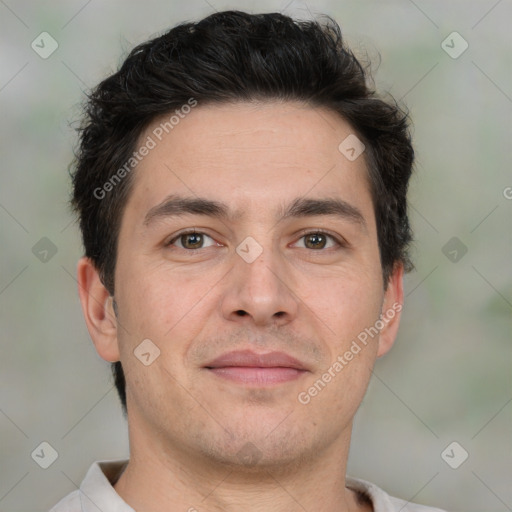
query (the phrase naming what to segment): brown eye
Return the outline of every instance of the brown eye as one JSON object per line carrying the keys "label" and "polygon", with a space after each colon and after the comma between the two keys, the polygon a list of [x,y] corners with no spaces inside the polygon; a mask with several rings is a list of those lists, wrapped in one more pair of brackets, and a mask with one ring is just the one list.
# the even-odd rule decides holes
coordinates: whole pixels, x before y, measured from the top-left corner
{"label": "brown eye", "polygon": [[345,245],[340,242],[333,236],[327,233],[317,231],[313,232],[307,233],[300,238],[300,241],[305,245],[301,246],[307,249],[318,250],[327,249],[335,247],[341,247]]}
{"label": "brown eye", "polygon": [[326,235],[319,233],[313,233],[305,236],[304,238],[306,247],[312,249],[323,249],[327,243],[327,239]]}
{"label": "brown eye", "polygon": [[[177,236],[168,243],[169,246],[176,245],[178,248],[190,250],[203,249],[201,248],[207,247],[214,244],[213,239],[209,236],[203,233],[192,231],[193,232],[182,233]],[[207,239],[211,240],[212,242],[205,246]]]}
{"label": "brown eye", "polygon": [[203,242],[203,236],[198,233],[189,233],[180,236],[180,240],[184,248],[191,249],[199,249]]}

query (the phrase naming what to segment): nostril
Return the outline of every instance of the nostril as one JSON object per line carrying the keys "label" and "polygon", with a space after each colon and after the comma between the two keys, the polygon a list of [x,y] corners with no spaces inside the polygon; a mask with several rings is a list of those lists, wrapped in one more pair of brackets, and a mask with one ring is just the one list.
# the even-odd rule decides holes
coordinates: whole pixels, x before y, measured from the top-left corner
{"label": "nostril", "polygon": [[238,310],[237,309],[236,314],[240,316],[243,316],[248,315],[246,314],[248,313],[243,310]]}

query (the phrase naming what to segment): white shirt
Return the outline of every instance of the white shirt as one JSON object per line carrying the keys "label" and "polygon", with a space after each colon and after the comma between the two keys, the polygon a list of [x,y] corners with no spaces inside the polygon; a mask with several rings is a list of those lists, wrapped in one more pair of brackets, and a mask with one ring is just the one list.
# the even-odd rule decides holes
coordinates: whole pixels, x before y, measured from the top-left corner
{"label": "white shirt", "polygon": [[[115,460],[111,461],[99,461],[92,464],[85,477],[79,489],[71,493],[54,506],[49,512],[99,512],[136,512],[133,508],[126,504],[114,489],[114,485],[126,467],[128,460]],[[374,484],[363,480],[347,477],[346,486],[351,489],[365,494],[372,503],[374,512],[445,512],[439,509],[428,507],[407,502],[390,496]]]}

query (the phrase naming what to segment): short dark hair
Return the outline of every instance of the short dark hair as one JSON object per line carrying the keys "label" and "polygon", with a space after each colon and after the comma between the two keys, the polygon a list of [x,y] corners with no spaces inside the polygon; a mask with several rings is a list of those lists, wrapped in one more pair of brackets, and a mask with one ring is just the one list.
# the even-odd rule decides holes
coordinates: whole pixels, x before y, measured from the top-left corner
{"label": "short dark hair", "polygon": [[[412,236],[408,219],[406,195],[414,157],[409,130],[408,114],[391,97],[387,101],[378,96],[371,86],[371,75],[344,43],[339,25],[330,17],[324,16],[322,21],[298,21],[279,13],[253,14],[237,11],[226,11],[213,14],[195,23],[182,23],[163,34],[134,48],[117,72],[105,79],[88,95],[79,132],[80,141],[72,167],[73,191],[72,206],[79,217],[85,253],[94,263],[107,290],[113,295],[117,242],[124,207],[130,193],[133,180],[126,163],[132,158],[142,132],[156,118],[196,101],[198,105],[261,100],[300,101],[310,106],[326,108],[337,113],[350,124],[357,136],[366,145],[365,156],[376,221],[384,287],[397,264],[401,263],[407,272],[413,268],[408,252]],[[116,386],[126,415],[125,381],[121,363],[116,361],[112,366]]]}

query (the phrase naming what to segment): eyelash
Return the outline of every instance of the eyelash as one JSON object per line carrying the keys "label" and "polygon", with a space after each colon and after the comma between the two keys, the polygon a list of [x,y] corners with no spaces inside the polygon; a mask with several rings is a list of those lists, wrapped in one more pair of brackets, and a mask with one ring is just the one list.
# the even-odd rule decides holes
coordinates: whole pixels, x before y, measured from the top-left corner
{"label": "eyelash", "polygon": [[[338,249],[347,247],[349,245],[344,241],[339,239],[330,233],[324,230],[320,229],[304,232],[300,235],[299,240],[309,235],[319,234],[324,235],[329,238],[336,243]],[[170,241],[165,244],[166,246],[170,246],[181,237],[188,234],[196,234],[205,235],[214,240],[211,236],[204,232],[199,231],[194,229],[190,229],[181,232],[174,236]],[[203,250],[205,248],[193,249],[183,249],[178,247],[178,248],[190,253]],[[322,249],[318,250],[310,249],[311,251],[318,252],[323,252],[328,249]]]}

